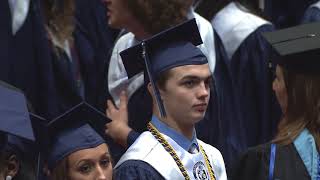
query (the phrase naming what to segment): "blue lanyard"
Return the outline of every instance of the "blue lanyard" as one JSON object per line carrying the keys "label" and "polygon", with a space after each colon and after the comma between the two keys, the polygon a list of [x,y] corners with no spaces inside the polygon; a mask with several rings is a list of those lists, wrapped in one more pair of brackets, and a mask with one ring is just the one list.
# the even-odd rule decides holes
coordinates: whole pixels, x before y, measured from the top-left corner
{"label": "blue lanyard", "polygon": [[268,180],[272,180],[274,175],[275,158],[276,154],[276,144],[271,144],[270,160],[269,165],[269,176]]}
{"label": "blue lanyard", "polygon": [[316,180],[320,180],[320,155],[318,155],[318,170]]}

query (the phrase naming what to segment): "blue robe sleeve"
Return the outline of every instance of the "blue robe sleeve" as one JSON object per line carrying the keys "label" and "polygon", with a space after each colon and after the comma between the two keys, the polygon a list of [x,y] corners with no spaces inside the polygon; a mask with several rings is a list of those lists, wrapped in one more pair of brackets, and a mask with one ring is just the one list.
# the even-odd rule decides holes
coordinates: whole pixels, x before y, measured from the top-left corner
{"label": "blue robe sleeve", "polygon": [[320,10],[318,8],[314,7],[308,9],[307,10],[304,15],[302,19],[301,23],[305,23],[318,22],[320,21]]}
{"label": "blue robe sleeve", "polygon": [[153,167],[146,163],[142,161],[136,160],[130,160],[125,162],[116,169],[115,168],[114,175],[114,179],[117,180],[162,180],[164,179]]}

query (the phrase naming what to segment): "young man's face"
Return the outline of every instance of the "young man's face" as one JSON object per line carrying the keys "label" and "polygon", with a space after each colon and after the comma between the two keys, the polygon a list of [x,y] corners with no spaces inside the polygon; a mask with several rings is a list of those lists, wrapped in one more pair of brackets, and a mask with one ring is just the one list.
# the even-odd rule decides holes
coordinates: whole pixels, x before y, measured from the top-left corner
{"label": "young man's face", "polygon": [[160,90],[164,105],[168,116],[172,117],[175,120],[180,122],[177,123],[185,123],[185,125],[193,125],[204,117],[207,107],[210,96],[210,89],[211,75],[208,64],[202,65],[190,65],[177,67],[170,70],[170,76],[165,85],[164,89]]}
{"label": "young man's face", "polygon": [[101,0],[106,4],[108,11],[107,9],[108,23],[109,25],[114,28],[124,28],[125,25],[130,22],[130,19],[133,18],[131,14],[130,15],[129,10],[127,7],[125,0]]}

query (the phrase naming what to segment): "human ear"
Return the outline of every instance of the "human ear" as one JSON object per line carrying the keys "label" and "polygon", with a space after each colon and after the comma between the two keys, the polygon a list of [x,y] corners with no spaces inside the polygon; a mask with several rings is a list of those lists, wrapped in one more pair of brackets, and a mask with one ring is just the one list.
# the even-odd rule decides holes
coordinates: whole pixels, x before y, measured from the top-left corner
{"label": "human ear", "polygon": [[10,155],[6,163],[6,168],[5,170],[6,174],[5,172],[6,177],[11,176],[11,177],[15,177],[16,176],[18,172],[20,167],[20,163],[16,155]]}
{"label": "human ear", "polygon": [[[148,91],[152,97],[153,100],[155,100],[155,96],[153,88],[150,82],[149,82],[147,86],[148,90]],[[160,88],[158,88],[160,95],[161,100],[163,100],[164,91]]]}

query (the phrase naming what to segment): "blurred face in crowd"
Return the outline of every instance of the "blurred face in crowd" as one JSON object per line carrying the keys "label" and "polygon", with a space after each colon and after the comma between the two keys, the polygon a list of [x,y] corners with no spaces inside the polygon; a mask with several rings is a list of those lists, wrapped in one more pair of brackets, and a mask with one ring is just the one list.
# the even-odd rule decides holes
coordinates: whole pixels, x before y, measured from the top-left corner
{"label": "blurred face in crowd", "polygon": [[[0,169],[0,179],[5,179],[5,177],[2,170]],[[1,164],[0,164],[0,167],[1,167]],[[1,163],[1,162],[0,162]]]}
{"label": "blurred face in crowd", "polygon": [[273,82],[273,90],[275,91],[277,99],[281,107],[283,113],[285,113],[287,108],[287,104],[288,100],[286,87],[284,77],[283,70],[281,66],[277,65],[276,70],[276,76]]}
{"label": "blurred face in crowd", "polygon": [[95,148],[80,150],[69,155],[68,158],[69,176],[71,180],[111,180],[112,178],[112,166],[110,153],[106,144],[101,144]]}
{"label": "blurred face in crowd", "polygon": [[107,11],[108,23],[111,27],[116,28],[125,28],[125,27],[133,18],[133,17],[129,11],[129,10],[125,1],[127,0],[101,0],[106,4],[107,8]]}
{"label": "blurred face in crowd", "polygon": [[208,64],[201,65],[189,65],[177,67],[170,70],[168,75],[169,77],[165,83],[165,87],[159,88],[162,99],[168,116],[175,120],[179,124],[184,124],[188,126],[194,126],[195,123],[199,121],[204,117],[207,107],[210,96],[210,91],[211,75]]}

